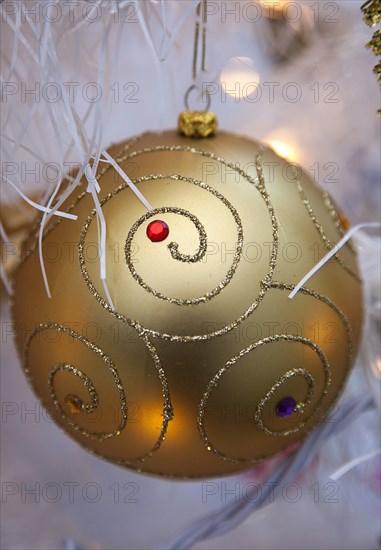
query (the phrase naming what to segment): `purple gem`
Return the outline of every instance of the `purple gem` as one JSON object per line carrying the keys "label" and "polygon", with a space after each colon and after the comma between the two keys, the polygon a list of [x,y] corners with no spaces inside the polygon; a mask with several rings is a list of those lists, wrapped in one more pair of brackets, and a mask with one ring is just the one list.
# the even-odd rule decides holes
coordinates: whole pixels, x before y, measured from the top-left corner
{"label": "purple gem", "polygon": [[297,404],[295,400],[291,397],[286,397],[277,403],[276,410],[277,415],[280,417],[287,417],[294,413]]}

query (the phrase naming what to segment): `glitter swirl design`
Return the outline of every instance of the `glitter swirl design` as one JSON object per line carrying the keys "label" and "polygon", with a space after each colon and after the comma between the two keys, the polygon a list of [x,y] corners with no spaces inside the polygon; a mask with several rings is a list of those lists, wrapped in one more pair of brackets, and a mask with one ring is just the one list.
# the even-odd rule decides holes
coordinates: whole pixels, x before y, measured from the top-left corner
{"label": "glitter swirl design", "polygon": [[[291,377],[298,376],[304,376],[309,387],[305,401],[297,406],[295,414],[299,414],[305,411],[313,397],[314,385],[313,377],[304,369],[298,368],[289,370],[278,380],[272,386],[258,405],[255,415],[255,421],[258,428],[267,435],[275,437],[285,437],[304,429],[306,424],[311,417],[318,412],[324,399],[328,392],[328,388],[331,380],[330,367],[324,354],[317,344],[306,338],[283,334],[265,338],[256,342],[242,351],[226,363],[217,373],[208,385],[200,403],[197,421],[200,434],[208,451],[212,452],[224,460],[243,463],[255,463],[260,458],[250,459],[228,457],[214,446],[207,435],[205,428],[205,413],[209,397],[223,375],[234,367],[241,357],[261,346],[277,341],[301,342],[313,349],[318,355],[323,366],[325,377],[325,387],[319,403],[312,413],[295,427],[290,430],[285,430],[278,432],[271,430],[265,426],[261,419],[262,412],[265,406],[273,397],[278,388]],[[335,303],[325,296],[315,291],[303,287],[299,290],[301,294],[320,301],[332,309],[341,320],[347,339],[348,352],[347,358],[349,368],[353,362],[354,350],[354,340],[351,326],[348,319]],[[274,281],[270,285],[271,289],[291,292],[296,286]],[[343,389],[346,381],[345,377],[338,392],[337,399]],[[350,372],[350,368],[347,369],[347,377]]]}
{"label": "glitter swirl design", "polygon": [[[118,163],[145,153],[164,151],[168,152],[184,151],[216,159],[241,175],[258,190],[269,212],[272,228],[272,241],[268,272],[260,282],[260,289],[256,298],[244,313],[239,317],[220,329],[207,333],[192,335],[182,335],[162,333],[143,326],[138,320],[131,319],[122,313],[111,308],[108,303],[99,293],[92,281],[87,270],[84,252],[86,236],[91,223],[96,215],[96,209],[93,210],[86,220],[82,230],[78,245],[80,269],[86,284],[94,298],[108,311],[120,321],[134,326],[137,330],[143,329],[145,334],[168,341],[184,343],[198,341],[206,341],[224,334],[234,329],[248,317],[259,305],[270,287],[277,258],[279,242],[277,220],[266,189],[262,165],[262,159],[260,153],[256,157],[256,168],[259,179],[254,179],[237,166],[211,153],[190,147],[174,146],[157,146],[139,150],[117,159]],[[244,240],[241,220],[235,209],[227,199],[212,187],[201,181],[175,174],[170,175],[152,174],[134,180],[135,185],[145,181],[169,179],[174,180],[188,182],[210,192],[225,204],[232,214],[236,224],[237,234],[237,244],[232,264],[225,278],[215,289],[201,297],[185,300],[167,297],[149,287],[138,275],[130,258],[130,248],[133,235],[142,222],[142,218],[146,219],[150,218],[150,212],[136,221],[127,238],[125,249],[127,265],[132,274],[142,287],[156,297],[180,305],[199,305],[217,296],[231,280],[240,260]],[[181,212],[198,226],[200,238],[201,255],[203,244],[202,223],[192,218],[193,214],[181,209],[177,209],[177,213]],[[100,203],[102,207],[120,192],[128,188],[128,184],[123,182],[120,186],[106,196]],[[179,252],[174,242],[170,250],[172,257]],[[193,259],[187,260],[182,256],[174,258],[183,261],[193,261]],[[155,209],[156,214],[165,210]]]}
{"label": "glitter swirl design", "polygon": [[[331,250],[334,246],[334,245],[327,236],[322,225],[317,217],[298,178],[297,180],[297,188],[302,201],[310,217],[320,236],[328,249]],[[348,265],[342,260],[339,254],[335,254],[334,257],[339,264],[352,276],[361,283],[361,279],[357,273]]]}
{"label": "glitter swirl design", "polygon": [[[31,334],[26,345],[24,359],[24,370],[31,380],[31,370],[28,366],[28,353],[34,338],[43,331],[51,330],[66,334],[85,345],[100,357],[113,377],[118,392],[121,419],[117,427],[113,430],[105,433],[89,432],[74,421],[73,416],[68,414],[66,407],[59,402],[55,389],[55,377],[60,372],[65,371],[79,378],[88,392],[90,399],[90,403],[83,403],[81,399],[74,395],[80,404],[80,412],[89,414],[97,409],[99,402],[98,393],[89,377],[81,370],[67,363],[58,363],[50,370],[48,378],[48,385],[51,398],[56,409],[71,428],[90,439],[101,441],[114,437],[119,436],[125,427],[128,419],[128,410],[123,386],[116,368],[109,356],[100,348],[84,337],[67,327],[54,323],[40,324]],[[165,437],[169,423],[174,417],[173,409],[171,404],[166,376],[162,367],[156,350],[145,334],[140,331],[139,336],[146,346],[154,362],[162,386],[163,400],[162,425],[158,439],[152,449],[143,456],[120,462],[127,465],[132,465],[143,461],[154,454],[160,447]]]}
{"label": "glitter swirl design", "polygon": [[262,414],[267,403],[272,400],[279,388],[288,380],[296,376],[301,376],[306,380],[308,388],[307,396],[304,401],[297,404],[296,412],[302,413],[304,410],[311,402],[314,390],[315,382],[311,374],[304,368],[295,368],[295,369],[287,371],[269,390],[258,406],[255,415],[255,421],[259,429],[268,435],[277,436],[287,436],[297,432],[304,427],[306,420],[305,420],[292,429],[277,431],[272,430],[266,427],[262,419]]}
{"label": "glitter swirl design", "polygon": [[80,412],[89,414],[96,411],[99,403],[99,397],[91,380],[80,370],[69,364],[58,364],[50,371],[48,381],[49,389],[52,400],[56,408],[67,423],[74,429],[78,431],[83,435],[92,439],[96,439],[101,441],[119,435],[123,429],[127,421],[127,409],[123,393],[121,404],[122,412],[122,419],[120,424],[116,430],[101,434],[99,433],[94,434],[82,429],[78,424],[74,422],[73,416],[70,416],[61,405],[56,395],[54,379],[58,372],[66,371],[80,378],[88,392],[91,400],[90,404],[85,404],[76,396],[75,396],[81,404],[80,407]]}
{"label": "glitter swirl design", "polygon": [[[83,436],[101,441],[119,435],[124,428],[128,418],[126,401],[123,386],[115,366],[110,357],[97,346],[85,338],[69,328],[54,323],[42,324],[34,330],[28,340],[26,348],[25,360],[27,363],[27,357],[30,345],[34,337],[38,334],[46,330],[52,330],[67,334],[72,338],[82,343],[95,353],[100,356],[114,380],[117,390],[121,414],[121,419],[119,424],[114,430],[104,433],[97,433],[87,431],[74,421],[73,417],[67,413],[65,406],[61,405],[57,397],[54,382],[56,375],[60,372],[65,371],[79,378],[88,392],[90,397],[90,404],[84,404],[81,399],[75,396],[81,403],[80,409],[82,413],[90,414],[96,410],[99,404],[99,399],[98,394],[90,378],[79,369],[69,364],[63,363],[56,364],[49,372],[48,385],[51,398],[54,405],[65,421],[75,430],[81,433]],[[30,374],[30,369],[25,370]]]}
{"label": "glitter swirl design", "polygon": [[273,385],[259,403],[255,416],[255,423],[257,428],[268,435],[285,437],[291,434],[302,430],[310,418],[317,414],[328,392],[328,387],[331,381],[330,367],[327,358],[321,349],[313,342],[307,338],[287,334],[281,334],[264,338],[247,347],[227,362],[217,373],[209,383],[203,396],[199,406],[198,417],[197,421],[200,434],[208,451],[212,452],[222,459],[227,461],[239,463],[252,463],[258,461],[258,457],[251,459],[236,457],[231,457],[218,450],[212,442],[206,432],[205,425],[205,416],[209,398],[213,391],[217,386],[220,379],[236,365],[241,358],[258,348],[276,342],[284,341],[290,343],[298,343],[306,346],[313,350],[319,357],[324,373],[324,388],[316,407],[305,416],[303,420],[294,428],[277,432],[271,430],[266,427],[261,419],[262,412],[265,406],[270,400],[285,381],[294,376],[303,376],[306,380],[309,388],[307,396],[303,404],[301,404],[299,412],[304,412],[304,408],[310,403],[313,396],[313,392],[314,382],[312,376],[303,369],[299,368],[291,369],[278,380]]}
{"label": "glitter swirl design", "polygon": [[[354,341],[352,329],[350,323],[348,319],[340,309],[334,302],[324,295],[320,293],[305,287],[301,287],[298,292],[305,295],[313,298],[320,301],[330,307],[336,314],[340,319],[342,323],[347,337],[348,347],[348,363],[351,364],[353,360],[354,345]],[[271,288],[291,292],[295,289],[295,285],[282,283],[281,282],[273,281],[271,284]]]}
{"label": "glitter swirl design", "polygon": [[158,175],[153,176],[145,176],[137,180],[137,184],[141,181],[172,179],[189,182],[208,191],[221,200],[230,211],[235,221],[237,229],[237,239],[233,262],[225,278],[220,282],[216,288],[202,296],[194,299],[186,299],[170,298],[157,291],[153,290],[138,274],[135,269],[131,256],[131,248],[134,236],[140,225],[152,217],[164,213],[172,213],[183,216],[193,222],[198,231],[200,244],[197,252],[192,256],[179,253],[179,246],[177,242],[172,242],[167,246],[173,259],[188,263],[200,262],[205,255],[207,248],[207,235],[205,229],[195,215],[183,209],[171,207],[164,207],[156,209],[147,213],[134,223],[127,237],[125,248],[125,256],[127,265],[134,279],[147,291],[159,298],[180,305],[196,305],[204,303],[218,295],[232,279],[242,255],[243,239],[243,230],[241,220],[237,212],[230,202],[219,193],[208,185],[203,182],[192,178],[175,175],[168,176]]}
{"label": "glitter swirl design", "polygon": [[[246,183],[255,187],[267,207],[272,229],[272,239],[268,269],[260,284],[258,295],[245,312],[224,327],[207,333],[183,335],[162,333],[143,326],[140,322],[112,309],[95,287],[87,270],[84,252],[87,233],[97,214],[95,209],[91,211],[82,228],[78,245],[80,271],[87,287],[92,295],[107,312],[135,330],[151,355],[161,383],[163,399],[162,424],[159,436],[153,448],[143,456],[138,458],[114,461],[122,465],[137,465],[153,455],[161,446],[165,438],[169,422],[174,418],[166,375],[151,339],[156,338],[176,343],[205,342],[228,333],[246,320],[258,307],[269,290],[293,291],[294,285],[272,280],[277,261],[279,241],[277,218],[265,185],[261,152],[255,156],[257,178],[252,177],[236,165],[213,153],[188,146],[156,146],[143,148],[130,152],[130,148],[137,138],[127,144],[116,158],[117,163],[121,163],[145,154],[165,152],[183,152],[212,159],[238,173]],[[250,464],[267,457],[246,458],[227,456],[213,445],[205,427],[205,415],[210,397],[225,374],[232,371],[241,358],[261,347],[270,345],[275,342],[286,342],[291,345],[297,344],[307,347],[317,355],[323,372],[324,384],[321,394],[314,399],[318,401],[312,411],[310,406],[314,397],[315,380],[308,370],[299,366],[289,369],[267,389],[257,405],[254,416],[255,426],[265,435],[276,438],[283,437],[311,429],[307,424],[319,411],[326,399],[331,381],[331,372],[328,360],[322,349],[310,339],[289,334],[278,334],[260,340],[243,349],[221,367],[208,383],[199,403],[197,418],[197,426],[206,449],[225,461]],[[143,289],[157,298],[178,306],[198,306],[218,296],[233,278],[242,257],[244,238],[242,222],[236,209],[222,194],[202,181],[178,174],[149,174],[133,180],[136,185],[149,181],[171,180],[185,182],[212,194],[228,208],[235,222],[237,237],[232,263],[225,276],[216,287],[201,296],[183,299],[167,296],[151,287],[139,274],[132,259],[132,246],[137,231],[148,220],[160,214],[174,214],[187,219],[197,230],[199,243],[198,250],[193,254],[181,253],[181,247],[174,239],[162,250],[175,261],[186,263],[202,262],[207,250],[208,238],[204,225],[193,213],[183,208],[171,206],[162,206],[146,213],[134,222],[127,235],[124,249],[126,266],[132,276]],[[116,368],[108,355],[100,348],[74,331],[56,323],[45,323],[36,328],[28,339],[25,351],[25,370],[30,377],[27,361],[28,350],[35,335],[45,330],[64,332],[85,345],[100,357],[114,380],[118,393],[121,416],[119,424],[111,431],[100,433],[89,432],[75,422],[66,401],[62,405],[56,395],[55,378],[62,371],[80,379],[90,398],[85,403],[74,394],[69,395],[78,401],[79,413],[88,414],[95,412],[99,406],[99,395],[91,379],[80,369],[68,363],[62,362],[55,364],[49,372],[48,385],[50,396],[56,409],[71,428],[88,438],[100,441],[119,436],[126,426],[128,413],[124,390]],[[267,426],[263,418],[266,407],[276,403],[278,390],[288,381],[297,377],[303,378],[306,384],[306,395],[296,406],[293,419],[302,414],[302,420],[291,428],[276,430]],[[328,297],[307,288],[301,288],[299,293],[321,302],[331,308],[340,319],[345,330],[348,346],[348,366],[353,362],[354,340],[350,324],[346,316]],[[295,178],[300,198],[320,236],[328,248],[334,247],[313,210],[300,181]],[[345,232],[334,202],[325,191],[321,196],[332,221],[341,236]],[[124,181],[100,202],[102,208],[110,200],[129,187]],[[348,273],[360,281],[357,273],[336,254],[335,258]],[[70,212],[87,195],[84,191],[66,211]],[[57,219],[46,228],[44,237],[50,233],[62,220]],[[21,264],[37,249],[37,241],[26,253]],[[98,179],[111,168],[107,165],[98,172]],[[348,241],[347,246],[355,253],[353,245]],[[282,424],[282,419],[278,419],[277,426]],[[344,378],[340,392],[346,382]]]}
{"label": "glitter swirl design", "polygon": [[[324,205],[328,211],[337,230],[340,236],[342,237],[347,233],[340,218],[339,211],[338,207],[334,200],[327,191],[323,191],[322,196]],[[351,240],[351,239],[346,242],[346,246],[350,249],[353,254],[356,254],[356,250]]]}

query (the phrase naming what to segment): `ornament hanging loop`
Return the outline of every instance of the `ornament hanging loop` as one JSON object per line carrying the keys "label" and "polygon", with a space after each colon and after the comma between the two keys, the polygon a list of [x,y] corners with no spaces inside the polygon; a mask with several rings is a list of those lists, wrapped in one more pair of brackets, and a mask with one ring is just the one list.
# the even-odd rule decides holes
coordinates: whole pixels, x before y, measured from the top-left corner
{"label": "ornament hanging loop", "polygon": [[[184,101],[185,107],[187,111],[190,111],[189,104],[189,97],[191,93],[193,90],[197,90],[197,86],[193,83],[188,89],[185,94]],[[207,90],[205,94],[202,93],[201,96],[202,100],[205,96],[206,98],[206,106],[204,110],[205,111],[209,111],[211,104],[211,99],[210,92],[208,91]]]}
{"label": "ornament hanging loop", "polygon": [[216,114],[209,111],[211,104],[211,96],[209,90],[201,93],[201,100],[206,99],[206,105],[204,109],[195,111],[189,109],[189,97],[192,92],[199,89],[196,83],[197,75],[197,64],[199,48],[200,28],[202,25],[201,42],[201,71],[205,73],[206,37],[207,7],[207,0],[200,0],[196,13],[197,19],[195,29],[194,48],[193,57],[192,72],[193,82],[187,90],[185,94],[184,100],[186,111],[180,113],[178,120],[178,129],[180,133],[188,137],[197,138],[204,138],[216,135],[218,123]]}
{"label": "ornament hanging loop", "polygon": [[197,86],[193,83],[188,89],[185,95],[184,101],[185,103],[186,111],[180,113],[178,121],[178,129],[180,133],[188,137],[199,138],[205,138],[216,134],[218,123],[216,114],[209,111],[211,100],[210,93],[206,92],[204,97],[206,97],[206,106],[204,110],[194,111],[189,109],[189,96],[193,90],[197,90]]}

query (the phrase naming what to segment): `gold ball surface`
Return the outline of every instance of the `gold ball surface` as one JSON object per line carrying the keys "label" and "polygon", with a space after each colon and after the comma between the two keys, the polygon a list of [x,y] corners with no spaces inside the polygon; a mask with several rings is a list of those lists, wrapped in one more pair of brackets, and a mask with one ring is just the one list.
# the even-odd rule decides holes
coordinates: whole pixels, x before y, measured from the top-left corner
{"label": "gold ball surface", "polygon": [[[274,455],[300,440],[329,412],[343,387],[358,348],[362,322],[362,296],[355,250],[350,242],[308,281],[292,300],[287,297],[296,284],[340,238],[344,229],[334,202],[304,172],[252,140],[225,132],[207,139],[195,140],[169,130],[161,134],[148,133],[114,147],[109,151],[154,208],[149,212],[111,165],[102,166],[97,176],[101,189],[99,199],[107,225],[107,286],[114,309],[111,305],[100,277],[97,214],[84,182],[77,199],[68,199],[65,209],[78,216],[78,220],[51,220],[42,243],[52,298],[47,298],[41,275],[36,242],[31,238],[26,255],[15,276],[14,316],[18,346],[29,379],[35,391],[57,423],[84,447],[115,463],[149,473],[179,477],[208,477],[232,473]],[[147,226],[158,219],[169,226],[168,238],[154,243],[147,235]],[[290,416],[278,416],[277,405],[289,396],[297,403]]]}

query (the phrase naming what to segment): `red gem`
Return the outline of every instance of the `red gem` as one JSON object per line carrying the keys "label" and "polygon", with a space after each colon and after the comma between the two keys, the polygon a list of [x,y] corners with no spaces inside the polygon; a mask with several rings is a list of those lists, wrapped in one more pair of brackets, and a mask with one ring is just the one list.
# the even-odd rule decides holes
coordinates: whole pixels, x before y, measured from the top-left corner
{"label": "red gem", "polygon": [[160,220],[155,220],[150,223],[147,227],[146,233],[149,239],[153,242],[160,242],[166,239],[169,234],[169,227],[164,221]]}

